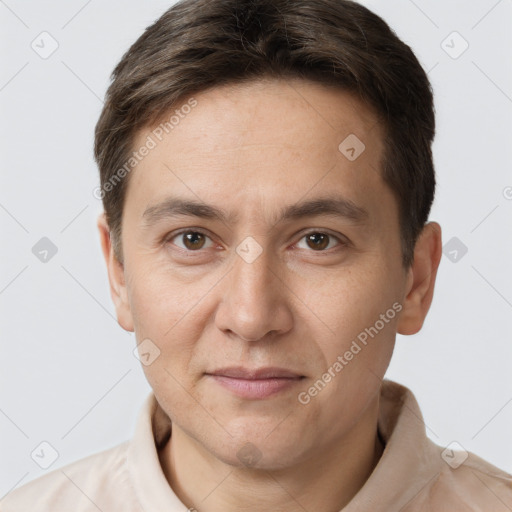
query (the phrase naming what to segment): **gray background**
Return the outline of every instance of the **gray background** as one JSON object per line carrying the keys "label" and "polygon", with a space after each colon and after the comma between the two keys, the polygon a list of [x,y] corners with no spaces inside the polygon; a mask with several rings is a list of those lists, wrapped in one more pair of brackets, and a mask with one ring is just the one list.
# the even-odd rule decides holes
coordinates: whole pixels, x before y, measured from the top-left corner
{"label": "gray background", "polygon": [[[92,155],[93,131],[113,67],[130,44],[173,2],[166,1],[58,0],[44,2],[9,0],[0,2],[2,65],[0,69],[1,147],[0,220],[2,236],[0,278],[1,337],[0,380],[0,495],[50,470],[128,439],[132,434],[137,413],[149,389],[133,352],[135,337],[123,331],[116,322],[95,225],[102,204],[91,193],[99,183]],[[439,126],[434,150],[439,187],[431,218],[442,224],[444,243],[455,237],[443,255],[432,309],[421,334],[398,339],[395,355],[387,376],[411,387],[420,402],[429,436],[443,447],[454,441],[502,468],[512,472],[512,339],[512,245],[511,241],[512,195],[512,58],[512,0],[455,1],[397,0],[382,2],[376,0],[363,2],[382,16],[415,51],[429,74],[435,90]],[[42,262],[31,250],[44,237],[49,238],[59,251]],[[46,55],[56,43],[58,47],[52,55]],[[463,256],[461,243],[469,250]]]}

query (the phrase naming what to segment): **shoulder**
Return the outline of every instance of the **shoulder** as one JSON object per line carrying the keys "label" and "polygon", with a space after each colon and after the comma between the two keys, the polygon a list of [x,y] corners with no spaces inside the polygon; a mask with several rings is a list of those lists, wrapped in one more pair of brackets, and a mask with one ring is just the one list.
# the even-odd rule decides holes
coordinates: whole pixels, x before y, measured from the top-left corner
{"label": "shoulder", "polygon": [[126,442],[115,447],[90,456],[53,471],[11,492],[0,501],[0,512],[19,512],[23,511],[52,512],[68,511],[83,512],[91,510],[103,510],[122,509],[127,512],[141,510],[134,505],[137,503],[126,466],[127,450],[130,442]]}
{"label": "shoulder", "polygon": [[396,495],[401,494],[400,503],[402,512],[431,511],[446,510],[456,512],[510,512],[512,508],[512,476],[476,455],[467,451],[459,444],[454,442],[446,447],[439,446],[427,437],[423,417],[413,393],[405,387],[391,381],[384,381],[381,396],[381,413],[379,419],[379,430],[386,441],[386,448],[380,462],[374,470],[373,481],[383,495],[382,489],[392,489],[388,493],[389,503],[395,503]]}
{"label": "shoulder", "polygon": [[506,512],[512,510],[512,476],[472,453],[451,451],[434,445],[444,462],[439,471],[433,476],[423,492],[418,495],[413,506],[414,511],[421,504],[420,510],[444,510],[448,505],[453,510],[464,512],[471,512],[484,510],[488,512]]}

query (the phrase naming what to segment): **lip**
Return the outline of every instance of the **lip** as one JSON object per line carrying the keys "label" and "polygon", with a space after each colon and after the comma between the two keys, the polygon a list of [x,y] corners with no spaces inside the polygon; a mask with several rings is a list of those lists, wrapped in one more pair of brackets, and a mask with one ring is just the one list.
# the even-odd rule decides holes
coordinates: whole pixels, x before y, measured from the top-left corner
{"label": "lip", "polygon": [[255,369],[251,369],[240,367],[231,367],[217,370],[205,374],[217,383],[237,396],[246,399],[263,399],[287,390],[294,386],[305,377],[287,369],[272,367]]}

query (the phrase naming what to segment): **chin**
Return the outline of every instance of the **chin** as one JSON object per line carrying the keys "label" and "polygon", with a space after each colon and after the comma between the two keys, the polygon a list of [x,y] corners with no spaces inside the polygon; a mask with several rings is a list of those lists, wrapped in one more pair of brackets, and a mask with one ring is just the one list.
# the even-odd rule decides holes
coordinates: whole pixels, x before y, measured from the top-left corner
{"label": "chin", "polygon": [[215,456],[224,463],[237,468],[246,470],[263,471],[277,471],[292,466],[299,459],[297,451],[297,446],[291,446],[287,443],[279,446],[265,444],[261,443],[256,444],[250,441],[244,441],[221,453],[215,453]]}
{"label": "chin", "polygon": [[246,418],[245,421],[238,418],[231,423],[226,423],[226,430],[232,435],[219,450],[219,443],[214,446],[212,451],[218,459],[234,467],[258,470],[278,470],[294,464],[301,458],[299,454],[308,451],[304,449],[305,436],[298,431],[292,431],[289,424],[281,418]]}

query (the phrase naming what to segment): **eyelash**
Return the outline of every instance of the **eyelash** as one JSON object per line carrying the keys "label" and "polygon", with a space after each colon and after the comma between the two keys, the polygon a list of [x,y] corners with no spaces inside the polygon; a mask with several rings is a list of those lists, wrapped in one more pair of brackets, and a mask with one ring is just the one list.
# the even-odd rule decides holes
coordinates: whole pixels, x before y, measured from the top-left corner
{"label": "eyelash", "polygon": [[[311,230],[303,234],[297,243],[295,245],[311,234],[318,234],[327,235],[330,239],[334,239],[339,243],[333,248],[316,251],[312,249],[308,252],[319,253],[330,253],[331,251],[343,248],[349,245],[348,240],[340,238],[340,237],[324,230]],[[188,228],[177,232],[173,232],[163,239],[164,244],[172,243],[172,240],[186,233],[198,233],[208,238],[213,242],[212,237],[206,232],[200,228],[194,228],[192,229]],[[201,253],[203,249],[191,250],[177,246],[179,250],[186,252],[189,256],[195,253]]]}

